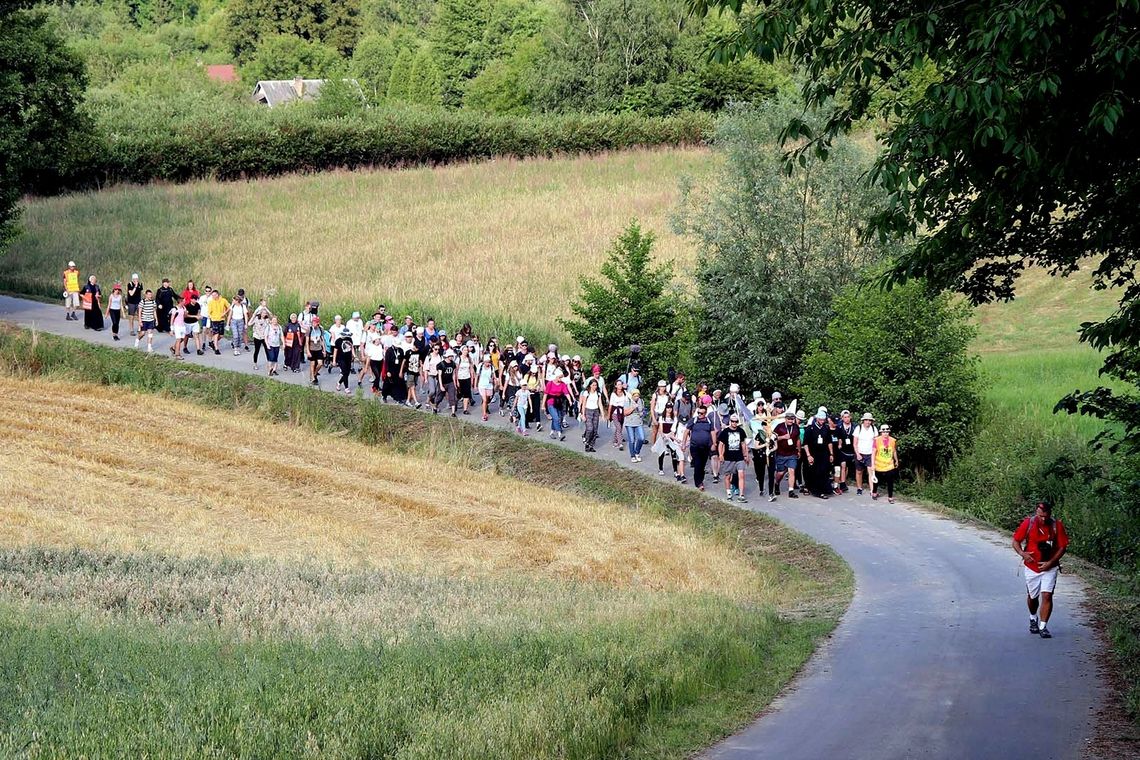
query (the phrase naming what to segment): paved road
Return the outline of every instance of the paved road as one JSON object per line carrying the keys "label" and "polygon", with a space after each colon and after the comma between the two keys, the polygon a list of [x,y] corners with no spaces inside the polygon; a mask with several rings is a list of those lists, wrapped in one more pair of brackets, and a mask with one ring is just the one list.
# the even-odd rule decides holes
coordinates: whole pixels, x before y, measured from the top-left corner
{"label": "paved road", "polygon": [[[708,758],[769,758],[823,760],[842,758],[1077,758],[1085,755],[1104,690],[1094,662],[1098,645],[1088,618],[1079,608],[1085,592],[1077,577],[1064,574],[1058,588],[1058,609],[1050,626],[1055,638],[1047,641],[1028,634],[1017,561],[1004,535],[963,526],[902,504],[889,505],[862,497],[848,496],[824,501],[808,498],[770,503],[753,498],[747,508],[761,510],[835,548],[851,565],[856,575],[856,595],[833,637],[811,660],[803,673],[754,724],[706,752]],[[0,296],[0,319],[112,346],[110,332],[92,333],[64,320],[60,307]],[[250,356],[190,356],[192,361],[237,371],[252,372]],[[599,455],[652,474],[651,463],[634,465],[612,448],[603,447]],[[159,338],[155,351],[165,356],[170,338]],[[581,448],[580,436],[573,432],[565,445]],[[286,375],[285,382],[302,382],[302,375]],[[505,424],[495,415],[491,424]]]}

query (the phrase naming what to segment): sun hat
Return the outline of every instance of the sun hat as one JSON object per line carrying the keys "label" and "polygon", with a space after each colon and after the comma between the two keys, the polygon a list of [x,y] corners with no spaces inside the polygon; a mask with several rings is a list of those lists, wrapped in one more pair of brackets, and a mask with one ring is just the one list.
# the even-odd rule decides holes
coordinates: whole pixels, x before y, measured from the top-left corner
{"label": "sun hat", "polygon": [[762,392],[760,391],[754,391],[753,394],[753,400],[755,401],[759,401],[763,400]]}
{"label": "sun hat", "polygon": [[781,393],[777,391],[773,391],[772,395],[772,399],[773,401],[777,400],[782,399],[782,397]]}
{"label": "sun hat", "polygon": [[69,261],[68,264],[69,267],[75,267],[76,265],[77,264],[73,261]]}
{"label": "sun hat", "polygon": [[353,319],[360,318],[361,314],[359,311],[353,311],[352,313],[352,317]]}
{"label": "sun hat", "polygon": [[563,362],[570,361],[570,359],[569,355],[563,354],[558,358]]}
{"label": "sun hat", "polygon": [[518,362],[515,360],[513,360],[509,363],[508,368],[511,369],[518,367]]}
{"label": "sun hat", "polygon": [[572,357],[572,361],[579,362],[583,361],[582,360],[580,355],[575,355]]}
{"label": "sun hat", "polygon": [[884,425],[880,425],[879,431],[882,432],[888,432],[892,429],[891,428],[889,424],[882,424]]}
{"label": "sun hat", "polygon": [[818,411],[814,416],[816,420],[826,420],[828,415],[825,411]]}
{"label": "sun hat", "polygon": [[735,383],[731,383],[729,387],[729,393],[740,393],[740,388],[739,384]]}
{"label": "sun hat", "polygon": [[517,345],[518,344],[525,342],[525,338],[524,337],[520,335],[521,336],[517,336],[515,341]]}
{"label": "sun hat", "polygon": [[636,396],[640,397],[640,390],[638,389],[633,389],[631,392],[631,396]]}
{"label": "sun hat", "polygon": [[796,419],[801,421],[805,419],[806,415],[802,409],[796,411]]}
{"label": "sun hat", "polygon": [[657,388],[662,388],[667,387],[667,385],[666,381],[662,379],[658,381]]}
{"label": "sun hat", "polygon": [[873,415],[869,412],[862,414],[861,421],[874,421]]}

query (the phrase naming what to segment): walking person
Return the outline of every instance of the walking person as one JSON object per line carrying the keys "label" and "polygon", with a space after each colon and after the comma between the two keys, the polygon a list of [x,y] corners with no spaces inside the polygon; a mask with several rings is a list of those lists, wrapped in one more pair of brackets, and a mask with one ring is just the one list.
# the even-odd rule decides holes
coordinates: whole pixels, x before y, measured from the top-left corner
{"label": "walking person", "polygon": [[489,417],[489,407],[491,400],[499,386],[499,381],[495,371],[492,354],[488,352],[483,357],[477,373],[477,388],[480,396],[482,408],[482,421],[487,421]]}
{"label": "walking person", "polygon": [[145,336],[147,353],[153,353],[153,340],[157,325],[157,305],[152,291],[148,288],[144,293],[138,309],[140,324],[135,343],[135,348],[139,348],[141,339]]}
{"label": "walking person", "polygon": [[292,373],[299,373],[301,363],[303,358],[305,337],[299,321],[299,314],[291,313],[287,322],[283,327],[283,340],[285,360],[285,365]]}
{"label": "walking person", "polygon": [[642,428],[643,424],[644,405],[640,397],[640,390],[634,389],[628,395],[624,409],[623,422],[623,428],[631,462],[638,463],[642,461],[640,453],[645,440]]}
{"label": "walking person", "polygon": [[197,355],[203,355],[203,349],[202,328],[200,322],[202,311],[199,297],[196,290],[188,293],[184,302],[185,320],[188,336],[184,343],[183,354],[189,353],[190,337],[194,340]]}
{"label": "walking person", "polygon": [[663,465],[665,456],[670,456],[673,478],[680,482],[683,476],[683,470],[678,469],[680,453],[676,435],[679,425],[677,420],[673,400],[668,400],[657,420],[657,441],[655,450],[659,450],[658,457],[659,475],[664,476]]}
{"label": "walking person", "polygon": [[102,292],[97,283],[96,275],[91,275],[86,283],[80,291],[80,301],[84,314],[83,318],[84,324],[84,329],[89,329],[97,332],[102,330],[104,326],[104,320],[102,296]]}
{"label": "walking person", "polygon": [[234,356],[239,356],[242,349],[248,352],[249,348],[246,331],[250,310],[244,289],[239,288],[229,310],[229,320],[231,332],[231,346]]}
{"label": "walking person", "polygon": [[406,355],[410,346],[406,344],[405,339],[397,337],[394,325],[390,330],[390,342],[385,351],[382,370],[383,378],[381,389],[381,398],[386,403],[389,397],[399,404],[407,404],[407,390],[404,379],[406,368]]}
{"label": "walking person", "polygon": [[884,424],[879,428],[880,434],[875,440],[873,454],[874,480],[872,488],[872,499],[878,499],[880,485],[885,485],[889,503],[894,503],[894,486],[899,466],[899,461],[897,447],[897,440],[890,435],[891,426]]}
{"label": "walking person", "polygon": [[268,356],[266,338],[271,315],[267,307],[263,304],[254,311],[249,320],[248,328],[253,340],[253,367],[257,370],[260,353],[265,352]]}
{"label": "walking person", "polygon": [[721,476],[724,482],[727,500],[732,501],[735,496],[740,502],[747,502],[745,491],[746,467],[750,459],[744,431],[739,426],[740,419],[738,414],[730,413],[728,420],[728,425],[720,431],[717,440],[718,455],[721,462]]}
{"label": "walking person", "polygon": [[405,352],[404,363],[405,361],[404,378],[406,389],[405,403],[417,409],[421,408],[422,404],[418,399],[417,388],[421,378],[422,358],[421,350],[416,344],[416,334],[412,331],[404,333]]}
{"label": "walking person", "polygon": [[437,406],[436,395],[440,390],[439,367],[443,359],[441,343],[436,339],[429,342],[428,352],[422,363],[422,372],[425,384],[426,397],[428,405]]}
{"label": "walking person", "polygon": [[439,365],[439,389],[433,402],[433,412],[438,413],[440,403],[446,396],[452,417],[457,417],[458,401],[455,379],[458,367],[455,359],[456,355],[454,350],[449,348],[443,353],[443,359]]}
{"label": "walking person", "polygon": [[601,420],[606,411],[606,400],[596,377],[590,377],[586,382],[586,387],[579,399],[579,414],[584,423],[585,435],[584,448],[586,452],[596,452],[596,444]]}
{"label": "walking person", "polygon": [[350,377],[352,372],[355,353],[350,330],[342,325],[338,335],[333,336],[332,345],[333,363],[340,372],[336,387],[338,391],[342,390],[347,394],[351,394]]}
{"label": "walking person", "polygon": [[277,316],[270,316],[269,323],[265,330],[265,345],[267,368],[267,376],[278,376],[278,363],[284,339],[284,332]]}
{"label": "walking person", "polygon": [[796,468],[801,456],[801,439],[796,414],[787,410],[784,415],[784,421],[776,426],[773,431],[775,442],[774,466],[775,472],[774,488],[770,489],[769,502],[775,501],[780,494],[780,485],[783,479],[787,477],[789,498],[798,498],[796,491]]}
{"label": "walking person", "polygon": [[870,488],[872,484],[874,442],[876,437],[876,432],[873,415],[868,411],[862,415],[859,426],[852,433],[855,461],[855,477],[857,489],[857,495],[863,495],[863,478],[867,478],[867,487]]}
{"label": "walking person", "polygon": [[550,438],[554,439],[565,440],[565,418],[571,402],[571,394],[562,369],[557,369],[554,373],[553,379],[546,383],[544,391],[544,404],[551,420]]}
{"label": "walking person", "polygon": [[712,423],[708,418],[708,407],[702,404],[697,406],[695,418],[687,425],[688,432],[689,452],[692,459],[692,463],[695,487],[701,491],[705,491],[704,478],[714,442],[714,428]]}
{"label": "walking person", "polygon": [[214,355],[220,355],[220,343],[225,334],[227,322],[230,312],[230,303],[215,289],[210,294],[206,304],[206,309],[210,330],[210,341]]}
{"label": "walking person", "polygon": [[185,360],[182,351],[187,339],[186,310],[184,306],[180,300],[173,308],[169,316],[170,322],[170,326],[174,341],[170,349],[173,356],[180,361]]}
{"label": "walking person", "polygon": [[326,331],[321,328],[320,317],[315,314],[311,316],[309,329],[305,338],[305,344],[310,364],[310,381],[312,385],[319,386],[319,374],[326,357],[325,344]]}
{"label": "walking person", "polygon": [[[456,386],[459,397],[462,401],[463,414],[469,414],[472,397],[472,382],[477,370],[469,345],[463,344],[460,348],[456,364]],[[464,327],[470,329],[469,324]]]}
{"label": "walking person", "polygon": [[624,450],[624,435],[623,431],[624,411],[627,398],[624,383],[620,380],[616,380],[614,386],[614,391],[609,395],[607,422],[613,427],[612,440],[612,445],[619,450]]}
{"label": "walking person", "polygon": [[139,324],[139,308],[142,301],[145,290],[139,278],[139,273],[133,273],[126,287],[126,298],[129,335],[132,337],[137,337]]}
{"label": "walking person", "polygon": [[120,340],[119,332],[120,322],[123,315],[124,307],[124,298],[121,284],[116,282],[113,286],[111,294],[108,300],[106,315],[110,319],[113,340],[117,341]]}
{"label": "walking person", "polygon": [[850,411],[845,409],[841,412],[838,426],[838,440],[837,449],[839,465],[838,480],[838,493],[847,493],[849,489],[848,482],[856,461],[854,435],[856,428]]}
{"label": "walking person", "polygon": [[62,274],[64,307],[65,307],[65,321],[79,321],[77,312],[80,308],[80,293],[81,287],[80,272],[74,261],[70,261]]}
{"label": "walking person", "polygon": [[828,429],[826,408],[820,407],[804,434],[807,461],[805,472],[808,489],[816,498],[827,499],[832,489],[830,473],[834,457],[832,446],[831,434]]}
{"label": "walking person", "polygon": [[159,289],[155,292],[157,324],[157,332],[167,333],[171,332],[172,323],[171,319],[173,310],[178,299],[177,293],[172,289],[170,278],[164,278]]}
{"label": "walking person", "polygon": [[1052,505],[1042,500],[1036,504],[1034,514],[1025,518],[1014,533],[1012,543],[1013,548],[1023,561],[1023,574],[1027,589],[1027,605],[1029,613],[1029,632],[1045,639],[1053,637],[1047,628],[1053,609],[1053,598],[1060,569],[1060,561],[1066,552],[1069,541],[1063,523],[1052,516]]}

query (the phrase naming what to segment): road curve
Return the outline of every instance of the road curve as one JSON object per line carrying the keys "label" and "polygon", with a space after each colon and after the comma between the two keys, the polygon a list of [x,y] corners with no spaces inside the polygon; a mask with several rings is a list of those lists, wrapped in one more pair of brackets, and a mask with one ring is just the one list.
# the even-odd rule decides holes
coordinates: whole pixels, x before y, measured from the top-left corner
{"label": "road curve", "polygon": [[[1099,644],[1082,604],[1086,591],[1076,576],[1063,574],[1058,586],[1058,608],[1050,625],[1054,638],[1046,641],[1028,634],[1017,561],[1004,534],[968,527],[909,506],[850,495],[825,501],[808,497],[771,503],[754,499],[745,507],[765,512],[837,550],[855,570],[856,594],[830,641],[821,647],[790,687],[750,726],[706,751],[705,758],[769,758],[819,760],[874,758],[1077,758],[1085,755],[1106,689],[1095,666]],[[0,295],[0,319],[106,345],[129,347],[130,339],[113,345],[109,332],[83,331],[81,323],[64,321],[61,307]],[[186,357],[194,362],[252,374],[250,357],[218,356]],[[606,445],[598,456],[651,473],[651,464],[630,465],[628,458]],[[160,335],[154,349],[165,356],[171,339]],[[303,382],[304,375],[285,374],[284,382]],[[568,437],[567,445],[582,446],[576,433]]]}

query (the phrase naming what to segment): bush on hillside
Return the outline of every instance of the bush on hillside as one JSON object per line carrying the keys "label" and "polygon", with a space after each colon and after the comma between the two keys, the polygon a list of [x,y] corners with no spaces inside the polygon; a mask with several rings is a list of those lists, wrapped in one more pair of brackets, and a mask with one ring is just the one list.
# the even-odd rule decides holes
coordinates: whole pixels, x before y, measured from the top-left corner
{"label": "bush on hillside", "polygon": [[712,130],[713,118],[705,113],[659,118],[608,114],[535,117],[513,117],[434,109],[398,108],[373,109],[348,118],[323,119],[311,103],[303,103],[275,109],[258,109],[239,101],[213,99],[208,113],[191,109],[188,114],[171,113],[171,104],[159,104],[145,110],[127,112],[113,108],[114,120],[100,118],[102,147],[55,184],[29,187],[29,191],[43,193],[123,182],[178,181],[210,177],[223,180],[271,176],[286,173],[362,167],[444,163],[501,156],[525,157],[583,153],[646,146],[700,144]]}
{"label": "bush on hillside", "polygon": [[812,339],[804,359],[804,370],[798,384],[800,396],[835,410],[844,406],[859,412],[873,412],[878,421],[890,423],[899,441],[901,465],[907,470],[922,474],[943,472],[955,455],[970,446],[980,401],[977,359],[968,352],[975,333],[968,305],[953,301],[949,295],[932,292],[919,280],[885,291],[870,285],[851,285],[834,300],[835,315],[821,338]]}

